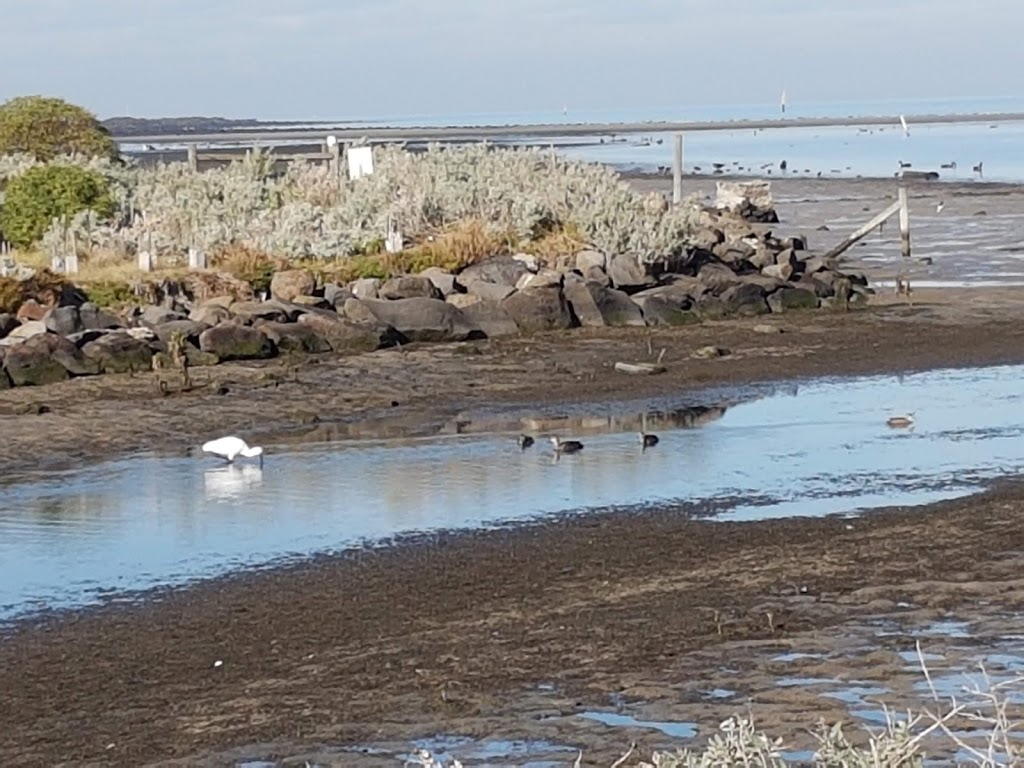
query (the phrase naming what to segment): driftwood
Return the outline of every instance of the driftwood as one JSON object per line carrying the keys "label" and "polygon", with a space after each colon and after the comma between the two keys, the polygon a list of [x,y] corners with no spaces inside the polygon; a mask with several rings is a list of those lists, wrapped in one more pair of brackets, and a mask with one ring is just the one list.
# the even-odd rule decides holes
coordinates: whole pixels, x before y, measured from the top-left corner
{"label": "driftwood", "polygon": [[651,375],[663,373],[667,371],[665,367],[659,363],[636,363],[616,362],[614,366],[615,370],[625,373],[637,375]]}

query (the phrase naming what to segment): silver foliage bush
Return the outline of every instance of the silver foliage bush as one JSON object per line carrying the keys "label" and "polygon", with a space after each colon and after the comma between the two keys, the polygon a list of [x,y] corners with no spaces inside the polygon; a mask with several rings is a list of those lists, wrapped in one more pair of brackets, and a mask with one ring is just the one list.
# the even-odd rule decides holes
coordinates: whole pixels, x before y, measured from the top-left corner
{"label": "silver foliage bush", "polygon": [[[636,191],[612,170],[601,165],[565,160],[538,149],[494,149],[481,145],[454,147],[431,146],[423,153],[412,153],[396,146],[374,147],[374,174],[354,180],[339,177],[329,166],[298,162],[275,176],[271,156],[257,151],[228,166],[196,173],[183,162],[149,168],[78,157],[61,158],[53,162],[79,164],[98,171],[111,181],[113,197],[122,206],[120,219],[107,225],[85,217],[55,224],[45,241],[51,244],[66,236],[65,228],[79,240],[126,255],[150,247],[160,256],[179,254],[190,246],[208,249],[236,242],[282,256],[341,257],[386,235],[388,218],[394,217],[407,237],[437,231],[468,218],[479,219],[496,232],[512,232],[523,241],[553,226],[570,226],[591,245],[609,253],[631,254],[647,262],[674,257],[686,246],[697,219],[692,201],[675,209]],[[29,156],[0,157],[0,185],[36,163]]]}

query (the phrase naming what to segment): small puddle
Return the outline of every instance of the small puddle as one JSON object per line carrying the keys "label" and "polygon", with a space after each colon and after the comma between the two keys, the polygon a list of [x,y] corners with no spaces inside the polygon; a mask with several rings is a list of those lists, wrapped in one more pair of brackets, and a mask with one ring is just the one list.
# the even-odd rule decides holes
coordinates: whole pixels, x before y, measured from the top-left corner
{"label": "small puddle", "polygon": [[579,717],[590,719],[614,727],[630,727],[656,730],[672,738],[689,739],[696,737],[698,728],[696,723],[688,722],[671,722],[639,720],[627,715],[595,711],[579,712]]}
{"label": "small puddle", "polygon": [[[221,574],[229,570],[325,552],[386,543],[403,534],[492,526],[590,510],[676,503],[701,514],[744,520],[800,515],[847,514],[881,505],[916,504],[967,494],[1024,466],[1024,392],[1019,385],[1024,367],[1006,366],[794,384],[745,392],[728,401],[576,406],[557,412],[462,416],[419,437],[363,438],[366,425],[324,427],[286,444],[270,443],[263,468],[251,462],[227,467],[208,456],[139,457],[5,485],[0,500],[0,620],[36,611],[131,597],[131,591]],[[555,460],[546,435],[580,438],[585,451]],[[914,430],[887,428],[886,417],[916,411]],[[644,451],[637,435],[643,425],[660,436],[659,444]],[[519,433],[535,435],[537,443],[523,451],[515,443]],[[371,428],[370,435],[402,431],[391,423]]]}

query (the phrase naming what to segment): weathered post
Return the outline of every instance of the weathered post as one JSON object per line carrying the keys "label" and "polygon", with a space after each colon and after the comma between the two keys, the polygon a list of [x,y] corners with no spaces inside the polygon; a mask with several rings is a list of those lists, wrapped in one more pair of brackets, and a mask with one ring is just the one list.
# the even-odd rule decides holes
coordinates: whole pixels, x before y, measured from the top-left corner
{"label": "weathered post", "polygon": [[911,250],[909,212],[907,192],[905,187],[899,187],[899,216],[901,247],[901,254],[906,259],[911,258]]}
{"label": "weathered post", "polygon": [[141,272],[151,272],[153,269],[153,261],[152,254],[147,250],[140,250],[138,253],[138,267]]}
{"label": "weathered post", "polygon": [[673,205],[680,205],[682,198],[682,180],[683,158],[683,133],[676,133],[674,139],[673,180]]}
{"label": "weathered post", "polygon": [[187,158],[190,169],[194,172],[197,171],[198,165],[198,153],[196,144],[192,143],[187,145]]}

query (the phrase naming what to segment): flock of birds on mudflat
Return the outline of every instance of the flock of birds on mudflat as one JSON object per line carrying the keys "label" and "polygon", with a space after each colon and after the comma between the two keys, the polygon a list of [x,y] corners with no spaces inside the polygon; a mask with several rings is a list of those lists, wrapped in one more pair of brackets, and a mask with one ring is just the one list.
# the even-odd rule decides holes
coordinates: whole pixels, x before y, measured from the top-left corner
{"label": "flock of birds on mudflat", "polygon": [[[219,457],[231,465],[238,457],[258,458],[260,467],[263,466],[264,449],[260,446],[249,446],[244,439],[235,436],[225,436],[205,443],[201,446],[202,451]],[[566,454],[576,454],[584,449],[584,444],[577,440],[564,440],[557,436],[549,436],[556,457]],[[905,415],[889,417],[886,423],[888,427],[895,429],[914,428],[915,423],[914,412]],[[657,435],[641,430],[638,435],[642,451],[655,446],[661,441]],[[527,434],[520,434],[517,439],[517,444],[522,452],[533,446],[536,441],[534,437]]]}

